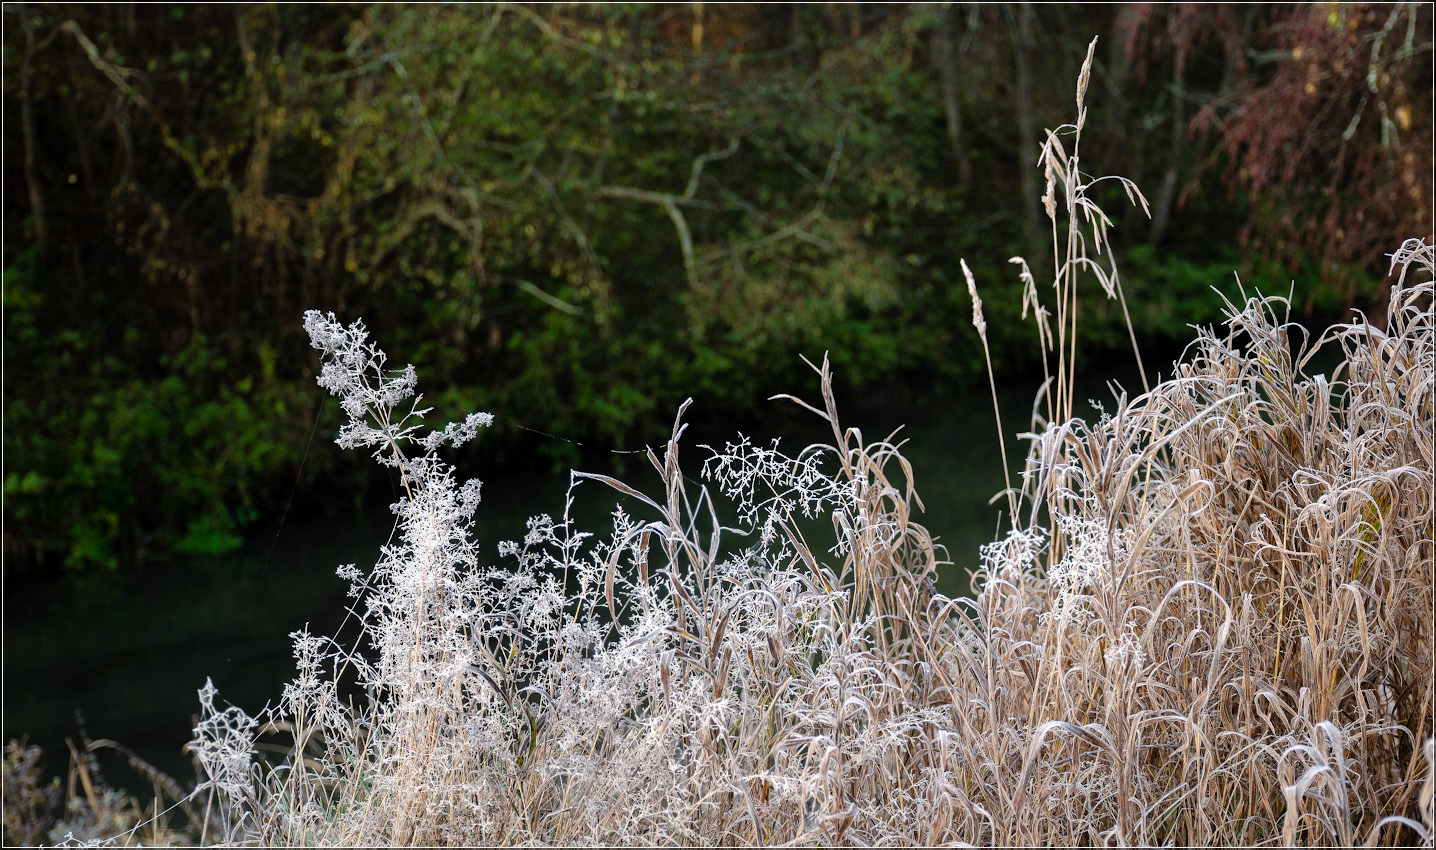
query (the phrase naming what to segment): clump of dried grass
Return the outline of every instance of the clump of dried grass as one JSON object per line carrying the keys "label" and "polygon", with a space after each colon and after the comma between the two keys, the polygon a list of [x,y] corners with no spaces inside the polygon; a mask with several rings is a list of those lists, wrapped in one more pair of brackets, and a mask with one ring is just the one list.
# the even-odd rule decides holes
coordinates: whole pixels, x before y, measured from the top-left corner
{"label": "clump of dried grass", "polygon": [[[127,847],[183,846],[195,843],[197,813],[189,804],[189,796],[175,781],[124,746],[109,740],[92,741],[84,735],[81,746],[66,738],[71,762],[63,791],[58,777],[44,785],[43,749],[24,740],[6,742],[0,781],[3,786],[3,826],[5,846],[38,846],[47,843],[60,846],[101,845]],[[131,767],[150,781],[153,795],[147,804],[136,795],[109,785],[100,772],[96,754],[107,749],[123,754]]]}
{"label": "clump of dried grass", "polygon": [[0,781],[3,785],[3,815],[0,819],[5,845],[37,845],[55,821],[61,795],[58,778],[46,784],[42,765],[43,753],[39,746],[31,745],[24,739],[18,740],[10,739],[5,745]]}
{"label": "clump of dried grass", "polygon": [[[1109,295],[1121,296],[1114,268],[1097,266],[1107,224],[1077,167],[1085,68],[1077,124],[1049,135],[1043,157],[1054,236],[1059,351],[1049,426],[1037,429],[1021,489],[1010,493],[1014,530],[984,550],[972,601],[935,594],[936,548],[911,511],[921,505],[895,435],[872,442],[840,423],[825,360],[818,405],[799,402],[829,423],[834,440],[790,454],[741,439],[709,454],[698,487],[679,466],[682,408],[666,448],[648,454],[658,478],[653,493],[604,476],[574,474],[625,496],[606,540],[547,516],[532,520],[525,540],[500,547],[502,566],[483,566],[470,532],[479,485],[458,482],[436,451],[471,436],[485,415],[428,434],[419,430],[414,371],[390,372],[363,327],[311,312],[305,325],[327,360],[321,380],[351,415],[340,444],[373,449],[403,480],[397,539],[369,574],[347,566],[368,646],[350,647],[296,632],[299,675],[277,708],[258,718],[215,707],[208,687],[194,751],[208,771],[209,839],[260,844],[1269,844],[1430,843],[1433,835],[1432,653],[1433,283],[1405,273],[1432,273],[1432,247],[1408,242],[1385,331],[1363,321],[1334,328],[1317,342],[1342,348],[1343,364],[1329,377],[1302,372],[1311,350],[1270,298],[1233,306],[1224,332],[1202,331],[1175,375],[1091,423],[1070,417],[1078,271],[1095,268]],[[353,674],[370,695],[358,710],[340,704],[336,681]],[[291,739],[276,764],[252,759],[266,731]],[[1031,305],[1047,318],[1024,263]],[[802,517],[827,521],[819,539]],[[1057,185],[1067,200],[1059,226]]]}
{"label": "clump of dried grass", "polygon": [[[1173,377],[1090,423],[1071,417],[1078,274],[1090,270],[1109,298],[1122,296],[1116,267],[1100,262],[1110,221],[1087,195],[1093,184],[1077,167],[1091,48],[1077,90],[1078,122],[1048,134],[1040,162],[1047,176],[1046,209],[1053,223],[1058,356],[1047,409],[1057,424],[1036,428],[1022,492],[1029,522],[989,548],[975,581],[977,613],[963,628],[983,637],[968,677],[981,684],[964,740],[984,742],[968,755],[991,780],[973,804],[994,815],[979,841],[1001,843],[1341,844],[1431,839],[1433,411],[1432,247],[1411,239],[1392,258],[1399,275],[1385,332],[1363,321],[1333,328],[1315,343],[1278,313],[1283,299],[1256,297],[1230,309],[1225,333],[1202,329]],[[1022,266],[1026,308],[1035,310],[1046,370],[1053,334],[1027,263]],[[1301,371],[1322,344],[1342,347],[1342,363],[1330,377]],[[1145,204],[1135,187],[1122,180],[1133,203]],[[1406,280],[1412,265],[1428,279]]]}
{"label": "clump of dried grass", "polygon": [[[975,804],[1007,813],[982,840],[1020,844],[1121,843],[1346,845],[1430,840],[1433,562],[1433,372],[1432,283],[1429,279],[1396,287],[1386,332],[1362,321],[1333,328],[1313,346],[1277,314],[1281,299],[1253,298],[1231,309],[1225,332],[1202,331],[1173,377],[1092,423],[1072,419],[1046,430],[1035,440],[1030,495],[1044,506],[1054,525],[1050,542],[1031,528],[992,548],[976,581],[978,614],[968,628],[982,636],[984,649],[968,676],[987,685],[968,738],[986,741],[971,754],[992,774],[1018,778],[989,784]],[[1344,359],[1330,378],[1300,370],[1320,344],[1342,346]],[[1410,264],[1431,275],[1432,247],[1411,241],[1394,258],[1404,277]]]}

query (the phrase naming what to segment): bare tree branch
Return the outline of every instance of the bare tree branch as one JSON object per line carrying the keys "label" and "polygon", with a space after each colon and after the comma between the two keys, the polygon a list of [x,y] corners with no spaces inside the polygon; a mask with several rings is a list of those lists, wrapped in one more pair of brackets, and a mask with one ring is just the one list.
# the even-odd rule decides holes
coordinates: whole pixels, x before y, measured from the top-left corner
{"label": "bare tree branch", "polygon": [[693,161],[689,180],[682,195],[618,186],[604,186],[595,191],[595,195],[602,197],[617,197],[662,206],[672,221],[679,239],[689,286],[698,289],[705,289],[700,282],[690,229],[680,208],[691,203],[697,191],[704,166],[709,162],[724,159],[736,153],[742,137],[735,136],[727,148],[698,155]]}

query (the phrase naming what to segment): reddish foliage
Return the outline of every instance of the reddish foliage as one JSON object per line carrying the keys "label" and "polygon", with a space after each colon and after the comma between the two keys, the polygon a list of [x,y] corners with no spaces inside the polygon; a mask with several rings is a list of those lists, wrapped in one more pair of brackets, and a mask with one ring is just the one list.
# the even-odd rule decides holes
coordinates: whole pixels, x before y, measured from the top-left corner
{"label": "reddish foliage", "polygon": [[667,43],[696,51],[708,50],[727,51],[740,54],[746,52],[745,41],[756,23],[757,14],[753,8],[745,4],[695,3],[664,4],[656,25],[658,37]]}
{"label": "reddish foliage", "polygon": [[[1120,13],[1117,23],[1118,34],[1122,36],[1126,54],[1133,63],[1133,73],[1139,83],[1145,83],[1151,60],[1170,50],[1178,78],[1185,78],[1187,65],[1196,49],[1204,47],[1214,36],[1219,43],[1222,55],[1235,61],[1239,72],[1245,74],[1248,66],[1244,55],[1243,12],[1238,4],[1176,4],[1168,6],[1151,3],[1133,3]],[[1138,49],[1144,43],[1146,50]]]}
{"label": "reddish foliage", "polygon": [[1378,278],[1386,272],[1385,254],[1403,238],[1433,233],[1432,8],[1429,4],[1334,4],[1263,7],[1244,25],[1245,12],[1232,6],[1184,4],[1162,7],[1136,3],[1122,18],[1127,50],[1139,80],[1146,74],[1149,60],[1170,50],[1180,79],[1190,54],[1215,37],[1233,74],[1226,91],[1212,95],[1188,125],[1193,136],[1213,135],[1215,144],[1207,164],[1225,159],[1224,178],[1230,193],[1242,188],[1252,197],[1252,211],[1242,233],[1245,246],[1263,260],[1284,264],[1292,274],[1301,255],[1320,258],[1324,282],[1336,285],[1350,304],[1356,293],[1350,269],[1363,267]]}

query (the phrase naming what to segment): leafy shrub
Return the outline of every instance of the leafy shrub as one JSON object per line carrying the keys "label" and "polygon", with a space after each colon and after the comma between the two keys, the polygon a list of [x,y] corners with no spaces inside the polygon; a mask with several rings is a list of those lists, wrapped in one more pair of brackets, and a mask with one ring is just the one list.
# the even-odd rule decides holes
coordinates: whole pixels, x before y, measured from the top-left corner
{"label": "leafy shrub", "polygon": [[[138,327],[102,334],[46,326],[54,321],[42,291],[54,282],[37,279],[32,258],[22,257],[4,271],[6,381],[3,484],[7,555],[28,555],[38,562],[53,552],[71,569],[116,569],[124,559],[177,552],[201,556],[238,548],[241,529],[278,501],[272,481],[299,467],[304,445],[273,438],[275,425],[282,422],[299,431],[312,408],[294,386],[275,379],[273,347],[261,344],[256,373],[215,353],[214,341],[193,333],[183,349],[136,370],[122,360],[145,345]],[[50,338],[59,350],[40,356],[37,339]]]}

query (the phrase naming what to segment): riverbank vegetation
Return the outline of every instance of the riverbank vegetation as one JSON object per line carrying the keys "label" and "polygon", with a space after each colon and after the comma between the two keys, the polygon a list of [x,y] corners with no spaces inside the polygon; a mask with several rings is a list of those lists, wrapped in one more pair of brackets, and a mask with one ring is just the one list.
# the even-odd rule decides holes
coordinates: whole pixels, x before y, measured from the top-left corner
{"label": "riverbank vegetation", "polygon": [[[662,450],[650,453],[654,487],[574,472],[575,486],[607,486],[622,500],[601,536],[561,518],[534,518],[524,539],[499,546],[500,566],[489,567],[467,529],[482,492],[438,456],[494,422],[488,413],[425,431],[414,367],[393,370],[363,324],[309,311],[304,326],[325,360],[319,378],[348,414],[339,445],[370,451],[404,483],[395,539],[371,571],[344,565],[367,650],[296,632],[297,676],[276,707],[256,717],[217,705],[208,685],[193,747],[207,774],[205,838],[265,844],[1099,844],[1351,846],[1432,841],[1433,747],[1433,407],[1436,403],[1435,255],[1431,243],[1410,239],[1391,256],[1396,279],[1383,328],[1362,317],[1310,338],[1278,298],[1253,295],[1229,305],[1223,327],[1202,329],[1172,376],[1141,392],[1121,392],[1095,422],[1067,418],[1079,282],[1099,281],[1116,302],[1123,300],[1092,178],[1077,169],[1092,51],[1077,84],[1077,120],[1046,135],[1044,205],[1057,245],[1052,293],[1019,261],[1052,380],[1051,405],[1038,399],[1027,465],[1009,494],[1011,530],[985,548],[972,599],[947,599],[932,588],[942,553],[916,519],[917,481],[894,436],[872,439],[840,420],[829,360],[817,365],[816,400],[791,399],[830,425],[833,441],[792,452],[739,439],[707,454],[692,481],[682,461],[685,403]],[[1341,357],[1331,374],[1303,371],[1315,351],[1331,345]],[[255,746],[276,736],[288,741],[278,760],[254,761]],[[338,697],[349,676],[369,695],[357,711]],[[978,286],[969,277],[974,328],[988,331]],[[825,520],[818,535],[800,517]]]}
{"label": "riverbank vegetation", "polygon": [[[1072,418],[1072,376],[1088,316],[1140,314],[1144,306],[1110,241],[1119,219],[1109,200],[1152,209],[1133,182],[1092,176],[1087,102],[1097,90],[1094,40],[1078,69],[1075,119],[1043,135],[1032,195],[1050,229],[1046,251],[990,268],[955,254],[965,302],[942,321],[971,315],[973,363],[984,370],[998,339],[1028,339],[1028,363],[1050,379],[1033,408],[1026,465],[1011,474],[1006,531],[983,550],[970,598],[946,598],[932,581],[948,555],[919,522],[921,473],[902,457],[901,434],[868,435],[839,415],[836,356],[812,362],[817,394],[784,397],[828,426],[832,440],[796,448],[735,438],[717,448],[686,443],[686,401],[642,473],[619,478],[574,472],[571,492],[599,490],[617,500],[609,528],[579,527],[568,514],[531,520],[526,537],[490,548],[471,529],[487,493],[448,459],[504,417],[475,412],[429,431],[415,365],[395,369],[363,323],[310,309],[302,328],[321,358],[317,382],[340,401],[339,446],[369,452],[398,485],[395,535],[374,563],[338,567],[352,594],[351,622],[333,636],[294,632],[296,676],[269,708],[252,714],[203,687],[192,749],[204,781],[188,796],[196,841],[264,845],[623,844],[1348,845],[1431,843],[1436,831],[1436,695],[1432,694],[1436,563],[1433,457],[1436,453],[1436,249],[1428,238],[1393,245],[1385,310],[1309,333],[1284,298],[1242,292],[1224,301],[1220,323],[1202,326],[1169,377],[1119,389],[1092,421]],[[7,753],[7,776],[33,776],[33,758],[20,746]],[[1115,324],[1127,348],[1143,344],[1132,318]],[[116,840],[144,840],[147,821]]]}
{"label": "riverbank vegetation", "polygon": [[[1365,321],[1335,327],[1318,342],[1339,346],[1344,359],[1330,378],[1300,371],[1310,349],[1278,299],[1253,297],[1232,309],[1223,331],[1202,332],[1174,376],[1093,422],[1056,422],[1035,439],[1020,498],[1032,517],[986,548],[973,599],[946,599],[931,589],[940,554],[915,516],[914,474],[893,442],[841,426],[826,360],[812,412],[830,423],[834,441],[792,454],[739,441],[709,452],[695,492],[681,466],[682,409],[664,452],[650,455],[659,485],[651,494],[609,477],[595,480],[627,497],[606,540],[547,516],[534,519],[525,540],[500,546],[503,567],[485,568],[466,526],[481,494],[435,454],[492,421],[484,413],[427,433],[418,427],[414,370],[391,371],[363,328],[310,312],[305,325],[327,359],[320,379],[351,415],[340,444],[370,449],[405,481],[397,537],[372,572],[344,566],[371,651],[355,652],[303,631],[294,636],[299,673],[276,708],[258,717],[217,705],[207,685],[194,748],[208,775],[206,838],[271,845],[952,843],[1011,845],[1129,844],[1338,846],[1430,842],[1433,832],[1432,553],[1433,249],[1413,239],[1394,257],[1402,272],[1384,333]],[[337,683],[353,675],[371,697],[357,714],[339,701]],[[275,734],[288,740],[285,758],[253,762],[255,744]],[[831,536],[803,537],[798,515],[830,518]],[[738,523],[722,525],[717,499],[737,509]]]}
{"label": "riverbank vegetation", "polygon": [[[1152,190],[1151,213],[1114,211],[1137,335],[1182,344],[1188,323],[1221,319],[1213,285],[1238,301],[1230,273],[1280,289],[1298,279],[1294,308],[1305,322],[1325,325],[1356,305],[1380,318],[1389,235],[1431,232],[1430,8],[1423,6],[678,5],[243,6],[9,4],[5,5],[4,542],[8,576],[27,568],[87,570],[227,550],[258,525],[365,499],[363,465],[311,451],[311,435],[343,421],[312,397],[303,337],[291,318],[316,305],[365,317],[444,391],[430,399],[446,417],[477,408],[505,412],[480,449],[488,462],[571,466],[592,450],[661,442],[672,410],[689,394],[737,425],[759,399],[805,381],[797,353],[828,350],[843,392],[935,404],[983,386],[985,369],[972,328],[950,319],[968,309],[959,256],[985,284],[992,361],[1001,379],[1037,366],[1021,324],[1021,286],[1004,273],[1010,253],[1049,258],[1038,174],[1028,167],[1043,127],[1059,124],[1085,42],[1070,33],[1108,33],[1092,67],[1099,100],[1086,127],[1094,172],[1120,171]],[[1093,302],[1079,325],[1089,359],[1128,347],[1121,312]],[[535,432],[546,434],[533,458],[514,448]],[[353,491],[342,504],[313,494]]]}

